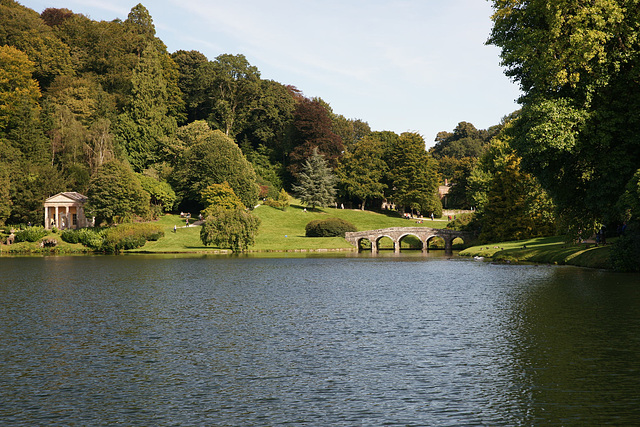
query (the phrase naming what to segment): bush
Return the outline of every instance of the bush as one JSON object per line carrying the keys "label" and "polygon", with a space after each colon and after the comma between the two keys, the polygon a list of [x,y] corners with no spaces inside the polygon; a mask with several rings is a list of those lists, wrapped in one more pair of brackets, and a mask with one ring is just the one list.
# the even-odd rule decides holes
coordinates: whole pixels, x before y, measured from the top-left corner
{"label": "bush", "polygon": [[447,224],[446,228],[457,231],[465,231],[472,232],[477,229],[477,222],[475,213],[463,213],[456,215],[456,219],[452,221]]}
{"label": "bush", "polygon": [[162,229],[159,225],[148,223],[131,223],[127,224],[123,224],[104,230],[104,238],[100,249],[108,253],[117,253],[123,250],[129,250],[141,247],[148,241],[157,240],[165,235]]}
{"label": "bush", "polygon": [[100,249],[102,245],[103,241],[103,237],[99,233],[92,229],[86,228],[81,228],[76,233],[78,238],[78,242],[89,248],[96,250]]}
{"label": "bush", "polygon": [[640,233],[636,227],[630,226],[625,234],[621,236],[613,245],[610,256],[611,264],[615,270],[625,272],[640,272]]}
{"label": "bush", "polygon": [[23,230],[21,230],[15,233],[15,242],[35,242],[46,236],[49,233],[41,226],[33,226],[31,227],[27,227]]}
{"label": "bush", "polygon": [[70,229],[62,231],[61,235],[61,239],[65,242],[73,244],[75,244],[79,243],[78,232],[75,230]]}
{"label": "bush", "polygon": [[339,218],[330,218],[322,220],[315,220],[311,221],[306,225],[305,229],[307,237],[344,237],[346,232],[354,232],[358,229],[351,223]]}

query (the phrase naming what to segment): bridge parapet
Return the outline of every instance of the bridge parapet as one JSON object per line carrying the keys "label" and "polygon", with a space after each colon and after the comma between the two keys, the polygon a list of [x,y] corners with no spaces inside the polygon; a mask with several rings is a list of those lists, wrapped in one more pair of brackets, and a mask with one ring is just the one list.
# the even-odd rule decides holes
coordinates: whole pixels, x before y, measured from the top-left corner
{"label": "bridge parapet", "polygon": [[395,252],[400,252],[400,243],[401,239],[408,235],[416,236],[422,242],[423,252],[428,251],[428,241],[434,237],[441,237],[445,242],[445,251],[451,251],[454,238],[460,238],[467,242],[473,238],[473,234],[446,229],[437,229],[425,227],[393,227],[381,229],[353,232],[349,232],[345,234],[345,239],[358,248],[360,240],[366,239],[370,241],[372,253],[378,252],[378,242],[383,237],[389,237],[393,242]]}

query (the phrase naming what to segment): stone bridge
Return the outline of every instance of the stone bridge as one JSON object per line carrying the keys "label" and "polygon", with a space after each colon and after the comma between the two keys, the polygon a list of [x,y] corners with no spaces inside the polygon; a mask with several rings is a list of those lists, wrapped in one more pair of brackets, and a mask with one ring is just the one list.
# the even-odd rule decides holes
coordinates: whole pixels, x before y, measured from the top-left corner
{"label": "stone bridge", "polygon": [[394,249],[396,253],[400,252],[400,243],[403,238],[409,235],[417,237],[422,243],[422,252],[428,252],[428,242],[435,237],[439,237],[443,239],[445,243],[445,251],[449,252],[452,251],[453,240],[460,237],[465,243],[469,243],[473,239],[473,235],[469,233],[445,229],[436,229],[424,227],[393,227],[383,229],[353,232],[347,232],[345,238],[348,242],[359,248],[361,240],[368,239],[371,243],[371,249],[372,253],[378,252],[378,245],[380,238],[387,237],[393,241]]}

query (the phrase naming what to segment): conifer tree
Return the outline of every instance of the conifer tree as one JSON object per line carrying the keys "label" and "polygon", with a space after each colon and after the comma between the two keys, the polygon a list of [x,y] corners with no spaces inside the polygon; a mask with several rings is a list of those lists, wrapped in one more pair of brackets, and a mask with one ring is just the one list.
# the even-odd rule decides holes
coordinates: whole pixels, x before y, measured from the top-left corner
{"label": "conifer tree", "polygon": [[302,202],[308,205],[313,209],[317,206],[325,207],[335,201],[336,187],[336,178],[324,158],[319,152],[317,148],[314,148],[311,156],[305,162],[302,166],[302,171],[298,176],[298,184],[293,186],[293,191]]}

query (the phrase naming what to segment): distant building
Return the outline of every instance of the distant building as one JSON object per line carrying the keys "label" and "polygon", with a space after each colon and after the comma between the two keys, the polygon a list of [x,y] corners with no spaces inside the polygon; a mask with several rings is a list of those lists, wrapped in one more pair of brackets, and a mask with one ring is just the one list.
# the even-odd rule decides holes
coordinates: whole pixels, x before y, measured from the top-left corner
{"label": "distant building", "polygon": [[92,221],[88,221],[84,212],[84,206],[88,198],[80,193],[74,192],[61,192],[45,200],[44,207],[44,223],[46,229],[50,229],[54,227],[61,229],[67,229],[72,228],[74,229],[92,226]]}
{"label": "distant building", "polygon": [[448,204],[448,194],[450,190],[451,186],[448,182],[448,181],[449,180],[445,179],[444,185],[439,186],[438,189],[438,193],[442,203],[443,207],[446,207]]}

